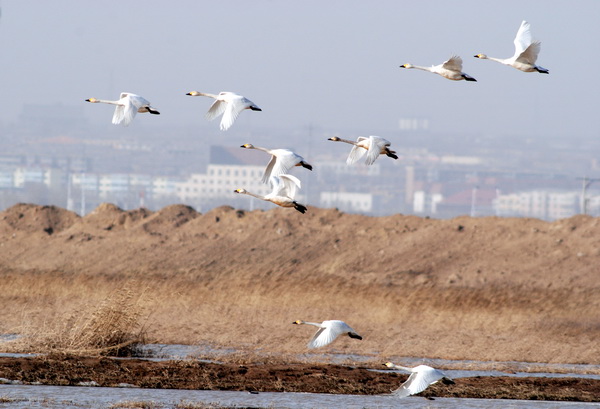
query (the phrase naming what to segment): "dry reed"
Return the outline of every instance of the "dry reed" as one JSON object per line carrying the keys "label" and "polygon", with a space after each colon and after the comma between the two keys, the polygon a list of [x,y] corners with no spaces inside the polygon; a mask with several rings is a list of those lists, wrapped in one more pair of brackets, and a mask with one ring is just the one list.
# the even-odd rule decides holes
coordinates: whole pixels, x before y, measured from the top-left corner
{"label": "dry reed", "polygon": [[145,336],[146,328],[141,324],[142,312],[140,304],[140,294],[136,294],[129,287],[115,290],[100,302],[71,307],[71,312],[59,311],[53,311],[40,323],[32,321],[23,322],[20,330],[16,330],[24,336],[6,344],[22,351],[29,352],[60,353],[96,355],[112,355],[117,356],[130,355],[137,345],[145,342]]}
{"label": "dry reed", "polygon": [[[61,273],[4,275],[0,302],[5,308],[7,318],[0,323],[0,333],[17,333],[28,335],[18,340],[26,351],[46,352],[52,350],[102,351],[106,346],[117,345],[146,337],[161,343],[178,343],[230,348],[240,351],[227,359],[240,362],[257,359],[274,362],[277,356],[322,360],[337,353],[366,355],[374,360],[405,356],[492,361],[523,361],[581,363],[599,363],[600,348],[593,340],[600,336],[600,329],[589,300],[595,300],[593,292],[572,294],[565,290],[539,290],[490,286],[478,289],[454,287],[438,288],[354,284],[341,281],[298,280],[275,278],[250,281],[244,276],[230,276],[225,280],[205,281],[198,277],[175,273],[158,276],[104,276],[80,274],[68,276]],[[342,337],[330,346],[316,351],[306,350],[306,344],[314,332],[291,324],[295,319],[314,321],[329,319],[344,319],[364,337],[363,342]],[[140,325],[141,311],[153,311],[148,327]],[[0,343],[0,349],[7,350],[12,341]],[[21,347],[13,343],[12,351]]]}

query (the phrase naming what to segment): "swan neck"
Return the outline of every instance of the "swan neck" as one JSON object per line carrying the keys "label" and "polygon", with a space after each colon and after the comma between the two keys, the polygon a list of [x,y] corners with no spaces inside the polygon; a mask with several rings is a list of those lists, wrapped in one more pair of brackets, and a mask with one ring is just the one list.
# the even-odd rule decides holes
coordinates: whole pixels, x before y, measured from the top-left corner
{"label": "swan neck", "polygon": [[431,67],[427,67],[414,65],[409,68],[412,68],[418,69],[430,72],[432,72],[432,71]]}
{"label": "swan neck", "polygon": [[336,141],[341,142],[347,143],[349,144],[356,145],[356,142],[354,141],[349,140],[340,138]]}
{"label": "swan neck", "polygon": [[262,200],[267,200],[264,198],[265,197],[248,191],[245,191],[244,193],[251,196]]}
{"label": "swan neck", "polygon": [[100,99],[96,99],[95,103],[103,103],[115,105],[122,105],[119,101],[107,100]]}

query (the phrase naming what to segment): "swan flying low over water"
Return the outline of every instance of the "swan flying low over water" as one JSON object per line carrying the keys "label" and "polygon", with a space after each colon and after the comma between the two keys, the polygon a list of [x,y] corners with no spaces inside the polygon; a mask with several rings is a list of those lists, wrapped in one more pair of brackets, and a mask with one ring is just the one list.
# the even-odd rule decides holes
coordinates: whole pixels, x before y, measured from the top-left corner
{"label": "swan flying low over water", "polygon": [[149,101],[138,95],[131,93],[125,92],[121,93],[118,101],[105,100],[94,98],[85,99],[87,102],[96,103],[102,103],[116,105],[115,111],[111,122],[116,125],[120,124],[124,126],[128,126],[131,123],[138,112],[143,113],[148,112],[152,114],[158,115],[161,113],[151,106]]}
{"label": "swan flying low over water", "polygon": [[362,340],[362,336],[361,336],[347,324],[345,322],[338,320],[327,320],[320,323],[308,322],[300,320],[296,320],[291,324],[306,324],[315,326],[319,328],[307,345],[310,349],[322,347],[327,345],[334,341],[338,336],[346,334],[352,338]]}
{"label": "swan flying low over water", "polygon": [[252,145],[248,143],[240,146],[242,148],[259,150],[267,153],[271,155],[271,158],[264,172],[262,179],[262,183],[268,183],[271,176],[279,176],[283,174],[287,174],[294,166],[301,166],[312,171],[312,165],[311,165],[304,161],[304,158],[288,149],[269,149]]}
{"label": "swan flying low over water", "polygon": [[463,62],[461,57],[457,56],[452,56],[451,58],[441,64],[429,67],[418,66],[407,63],[400,66],[400,67],[409,69],[414,68],[434,73],[448,79],[456,81],[463,80],[476,82],[477,80],[466,73],[462,72],[462,66]]}
{"label": "swan flying low over water", "polygon": [[301,186],[300,180],[298,180],[294,175],[271,176],[270,181],[272,188],[272,192],[264,196],[252,193],[244,189],[238,189],[234,190],[234,193],[244,194],[263,200],[271,202],[282,207],[292,207],[303,214],[307,211],[307,207],[295,201],[294,198],[297,191]]}
{"label": "swan flying low over water", "polygon": [[515,52],[512,57],[504,59],[489,57],[484,54],[478,54],[473,57],[483,59],[487,59],[498,62],[505,65],[511,66],[519,70],[526,72],[537,72],[545,74],[549,74],[549,70],[540,66],[536,65],[537,58],[541,49],[541,41],[533,41],[529,23],[523,20],[514,40]]}
{"label": "swan flying low over water", "polygon": [[405,397],[419,393],[425,390],[428,386],[441,380],[445,384],[454,384],[455,382],[449,378],[441,371],[426,365],[420,365],[413,368],[396,365],[390,362],[383,364],[389,368],[404,370],[411,373],[408,379],[398,388],[392,394],[398,397]]}
{"label": "swan flying low over water", "polygon": [[358,137],[356,142],[344,139],[335,136],[327,139],[327,140],[347,143],[353,145],[346,162],[349,165],[356,163],[361,158],[367,153],[365,164],[372,165],[379,156],[380,154],[384,154],[394,159],[398,159],[396,152],[389,149],[391,143],[385,139],[378,136],[369,136],[368,138],[360,136]]}
{"label": "swan flying low over water", "polygon": [[185,95],[194,96],[204,96],[213,98],[215,101],[211,106],[205,116],[206,119],[210,121],[223,114],[220,124],[220,129],[224,131],[230,128],[238,116],[243,110],[248,109],[255,111],[262,111],[262,109],[257,106],[251,101],[245,97],[231,92],[221,92],[217,95],[208,93],[204,93],[196,91],[191,91]]}

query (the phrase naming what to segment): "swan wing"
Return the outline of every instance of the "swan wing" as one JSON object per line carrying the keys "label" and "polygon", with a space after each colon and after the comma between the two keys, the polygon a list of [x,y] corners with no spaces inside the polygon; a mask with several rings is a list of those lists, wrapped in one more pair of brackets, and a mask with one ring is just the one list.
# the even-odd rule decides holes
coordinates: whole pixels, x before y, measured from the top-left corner
{"label": "swan wing", "polygon": [[226,101],[220,100],[215,100],[205,115],[205,118],[210,121],[214,119],[224,113],[226,109],[228,104]]}
{"label": "swan wing", "polygon": [[455,55],[443,63],[441,64],[442,68],[453,71],[462,71],[462,67],[463,61],[461,57],[459,56],[455,56]]}
{"label": "swan wing", "polygon": [[128,93],[121,93],[121,97],[119,101],[119,105],[116,106],[112,121],[113,124],[120,124],[124,126],[128,126],[132,122],[135,117],[138,108],[134,102],[137,95]]}
{"label": "swan wing", "polygon": [[290,150],[286,149],[275,149],[271,151],[276,159],[272,172],[273,175],[277,176],[285,174],[300,162],[304,159]]}
{"label": "swan wing", "polygon": [[335,340],[338,336],[350,332],[355,332],[352,328],[342,321],[336,320],[329,320],[322,323],[323,327],[317,331],[309,343],[309,348],[316,348],[325,346],[329,344]]}
{"label": "swan wing", "polygon": [[379,156],[383,148],[390,145],[390,142],[382,138],[375,136],[369,136],[369,147],[367,152],[366,163],[368,165],[372,165]]}
{"label": "swan wing", "polygon": [[261,180],[263,183],[267,183],[271,177],[271,175],[276,176],[280,176],[272,173],[273,169],[277,159],[274,155],[272,155],[270,160],[266,167]]}
{"label": "swan wing", "polygon": [[334,331],[330,326],[326,328],[321,328],[315,333],[313,337],[308,344],[308,348],[312,349],[321,347],[325,346],[329,344],[335,340],[339,334]]}
{"label": "swan wing", "polygon": [[227,130],[234,122],[242,111],[246,109],[253,104],[243,96],[236,95],[230,99],[224,112],[223,117],[220,124],[221,130]]}
{"label": "swan wing", "polygon": [[301,187],[301,183],[299,179],[292,175],[284,174],[279,176],[280,181],[284,188],[279,192],[283,196],[287,196],[293,200],[297,192]]}
{"label": "swan wing", "polygon": [[125,108],[123,105],[117,105],[115,108],[114,115],[113,113],[112,123],[116,125],[121,124],[124,118],[124,114]]}
{"label": "swan wing", "polygon": [[523,63],[528,64],[534,65],[538,57],[539,53],[541,49],[541,42],[535,41],[528,46],[520,55],[518,55],[515,61]]}
{"label": "swan wing", "polygon": [[529,46],[532,42],[532,36],[530,28],[530,24],[526,21],[522,21],[521,25],[518,30],[518,31],[514,40],[515,50],[515,58],[522,54]]}

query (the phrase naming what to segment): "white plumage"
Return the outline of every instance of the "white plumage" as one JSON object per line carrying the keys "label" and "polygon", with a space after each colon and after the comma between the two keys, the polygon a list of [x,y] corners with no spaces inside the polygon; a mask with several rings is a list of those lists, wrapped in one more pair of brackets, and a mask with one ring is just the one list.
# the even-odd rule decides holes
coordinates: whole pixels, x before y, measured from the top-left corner
{"label": "white plumage", "polygon": [[271,202],[282,207],[292,207],[304,214],[307,210],[306,206],[295,201],[294,198],[298,190],[301,186],[301,181],[292,175],[281,175],[279,176],[271,176],[270,181],[273,190],[265,196],[263,196],[249,192],[244,189],[238,189],[234,190],[234,193],[245,194],[263,200]]}
{"label": "white plumage", "polygon": [[85,101],[95,103],[103,103],[116,105],[112,120],[112,123],[116,125],[120,124],[127,127],[133,120],[138,112],[143,113],[148,112],[157,115],[161,113],[153,108],[148,100],[136,94],[126,92],[120,93],[120,99],[117,101],[97,99],[98,98],[90,98]]}
{"label": "white plumage", "polygon": [[471,76],[463,72],[462,71],[462,67],[463,61],[461,57],[457,56],[452,56],[451,58],[441,64],[429,67],[418,66],[407,63],[400,66],[402,68],[413,69],[418,69],[434,73],[448,79],[456,81],[463,80],[476,82],[477,80]]}
{"label": "white plumage", "polygon": [[224,131],[230,128],[241,112],[246,109],[250,109],[256,111],[262,111],[262,109],[257,106],[251,101],[245,97],[231,92],[221,92],[217,95],[208,93],[204,93],[196,91],[191,91],[185,95],[196,96],[206,96],[215,99],[215,101],[211,106],[205,116],[206,119],[210,121],[223,114],[220,124],[220,129]]}
{"label": "white plumage", "polygon": [[338,136],[329,138],[327,140],[347,143],[353,145],[346,162],[349,165],[356,163],[359,160],[366,154],[366,158],[365,163],[368,165],[372,165],[379,156],[380,154],[384,154],[394,159],[398,159],[396,152],[389,149],[391,142],[378,136],[373,136],[365,137],[359,136],[356,142],[340,138]]}
{"label": "white plumage", "polygon": [[251,144],[245,144],[240,147],[247,149],[253,149],[265,152],[271,155],[271,158],[263,174],[262,181],[263,183],[267,183],[271,176],[279,176],[288,173],[294,166],[302,166],[312,171],[312,166],[305,161],[303,157],[288,149],[269,149],[255,146]]}
{"label": "white plumage", "polygon": [[475,55],[476,58],[487,59],[501,63],[505,65],[511,66],[519,70],[526,72],[536,72],[548,74],[549,70],[540,66],[536,65],[537,58],[541,49],[541,41],[533,41],[529,23],[523,20],[514,40],[515,52],[512,57],[504,59],[489,57],[484,54],[479,54]]}
{"label": "white plumage", "polygon": [[292,323],[295,324],[306,324],[315,326],[319,328],[307,345],[311,349],[325,346],[333,342],[338,336],[346,334],[352,338],[362,340],[362,337],[345,322],[338,320],[327,320],[320,323],[301,321],[303,320],[297,320]]}
{"label": "white plumage", "polygon": [[408,379],[397,389],[392,394],[398,397],[408,397],[406,396],[417,394],[423,391],[430,385],[442,380],[443,383],[448,384],[454,384],[454,381],[446,376],[442,371],[426,365],[419,365],[413,368],[396,365],[390,362],[383,364],[390,368],[403,370],[411,373]]}

